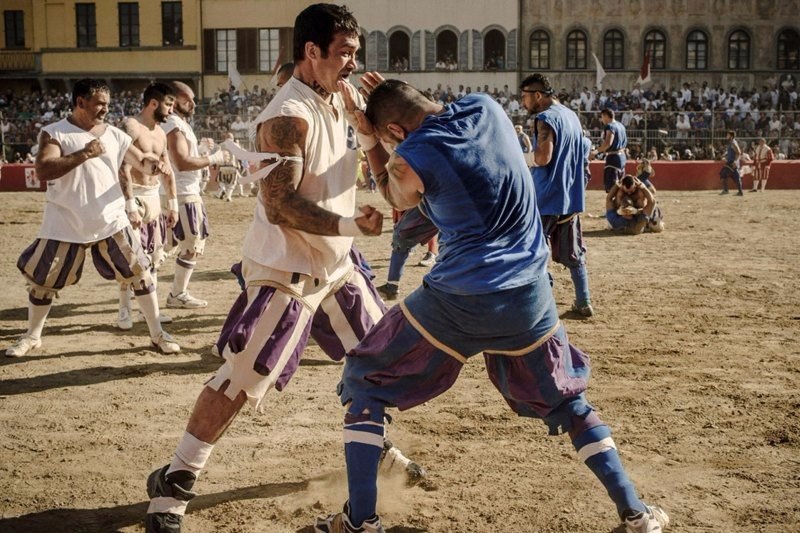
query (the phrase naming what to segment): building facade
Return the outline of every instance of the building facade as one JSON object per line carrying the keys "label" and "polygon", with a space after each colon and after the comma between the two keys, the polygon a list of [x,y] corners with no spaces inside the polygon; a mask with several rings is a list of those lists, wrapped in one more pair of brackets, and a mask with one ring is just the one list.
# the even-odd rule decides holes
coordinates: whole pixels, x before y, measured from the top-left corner
{"label": "building facade", "polygon": [[[577,0],[567,3],[556,0],[441,0],[419,0],[352,0],[347,2],[362,26],[362,49],[359,58],[362,68],[381,71],[388,77],[400,77],[422,88],[457,87],[514,89],[525,76],[536,71],[548,73],[558,88],[577,89],[595,85],[596,55],[606,73],[604,88],[631,88],[637,79],[645,53],[649,53],[652,82],[669,88],[695,82],[741,87],[759,87],[800,72],[800,0],[611,0],[604,2]],[[292,59],[292,29],[296,14],[312,2],[305,0],[142,0],[136,1],[2,0],[3,23],[0,35],[0,88],[70,88],[72,82],[87,75],[104,79],[115,89],[139,88],[152,79],[179,79],[190,82],[202,98],[228,87],[230,72],[237,71],[244,87],[267,86],[277,65]]]}

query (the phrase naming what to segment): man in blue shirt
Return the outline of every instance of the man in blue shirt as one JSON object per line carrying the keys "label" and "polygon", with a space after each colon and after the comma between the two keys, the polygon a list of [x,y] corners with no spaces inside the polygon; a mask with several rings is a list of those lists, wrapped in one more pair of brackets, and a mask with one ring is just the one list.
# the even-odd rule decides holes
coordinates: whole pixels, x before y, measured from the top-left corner
{"label": "man in blue shirt", "polygon": [[553,260],[569,268],[575,291],[575,300],[571,310],[589,318],[594,312],[591,302],[586,264],[586,249],[583,243],[580,216],[585,207],[586,146],[580,121],[575,113],[557,100],[547,77],[537,73],[526,78],[521,84],[522,104],[535,117],[534,126],[533,179],[538,208],[542,218],[543,230],[550,246]]}
{"label": "man in blue shirt", "polygon": [[720,169],[720,177],[722,184],[722,188],[721,195],[729,194],[727,179],[731,179],[737,186],[738,189],[737,196],[743,196],[742,182],[739,170],[739,158],[741,155],[741,150],[735,138],[736,134],[734,130],[729,130],[726,134],[728,145],[726,151],[724,166]]}
{"label": "man in blue shirt", "polygon": [[338,391],[346,411],[344,430],[349,496],[343,512],[318,519],[315,532],[384,532],[376,511],[378,465],[383,444],[385,408],[394,407],[404,410],[428,401],[449,389],[469,357],[483,353],[490,379],[518,415],[543,419],[553,435],[567,431],[579,456],[604,485],[629,533],[658,533],[670,522],[665,512],[642,503],[623,468],[609,430],[584,396],[589,374],[589,358],[570,343],[557,312],[547,271],[548,251],[538,211],[534,189],[522,151],[517,149],[514,129],[500,105],[486,94],[474,93],[446,106],[429,101],[416,88],[397,80],[384,80],[375,72],[361,78],[370,94],[365,114],[356,110],[352,91],[348,106],[357,121],[360,139],[373,134],[395,149],[391,157],[379,147],[368,153],[381,193],[395,209],[408,209],[419,204],[440,231],[441,255],[419,288],[389,311],[348,355]]}
{"label": "man in blue shirt", "polygon": [[623,124],[615,120],[615,113],[611,108],[606,108],[601,111],[601,119],[604,125],[602,142],[598,149],[598,154],[605,154],[604,179],[604,188],[607,194],[615,183],[620,180],[625,173],[627,140],[626,131]]}

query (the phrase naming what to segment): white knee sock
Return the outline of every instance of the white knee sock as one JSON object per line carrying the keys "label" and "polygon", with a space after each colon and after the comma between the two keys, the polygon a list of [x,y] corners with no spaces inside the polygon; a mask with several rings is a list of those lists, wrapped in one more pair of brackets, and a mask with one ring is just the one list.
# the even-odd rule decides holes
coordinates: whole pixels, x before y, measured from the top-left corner
{"label": "white knee sock", "polygon": [[759,186],[760,180],[754,180],[752,190],[758,190],[759,188]]}
{"label": "white knee sock", "polygon": [[765,178],[762,182],[761,187],[761,191],[764,191],[766,187],[767,181]]}
{"label": "white knee sock", "polygon": [[28,328],[27,335],[37,339],[41,338],[43,328],[50,309],[53,304],[41,305],[36,305],[29,301],[28,304]]}
{"label": "white knee sock", "polygon": [[196,263],[196,261],[185,260],[179,258],[176,262],[174,277],[171,293],[174,296],[186,291]]}
{"label": "white knee sock", "polygon": [[151,339],[155,339],[161,334],[162,330],[159,318],[160,314],[156,293],[151,291],[150,293],[143,295],[137,295],[136,300],[142,313],[145,318],[149,331]]}
{"label": "white knee sock", "polygon": [[214,445],[201,441],[186,431],[176,449],[175,455],[166,475],[179,470],[188,471],[199,477],[199,473],[205,465],[213,449]]}
{"label": "white knee sock", "polygon": [[129,285],[120,285],[119,298],[119,308],[131,310],[131,290]]}

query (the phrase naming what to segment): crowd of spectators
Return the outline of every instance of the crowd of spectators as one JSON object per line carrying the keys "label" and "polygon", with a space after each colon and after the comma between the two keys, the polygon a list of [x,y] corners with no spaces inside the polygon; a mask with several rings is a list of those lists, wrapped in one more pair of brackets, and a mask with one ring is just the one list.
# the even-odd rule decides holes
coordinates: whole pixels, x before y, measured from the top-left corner
{"label": "crowd of spectators", "polygon": [[[575,110],[588,134],[595,141],[599,139],[603,128],[599,112],[604,108],[614,109],[617,118],[628,130],[630,156],[666,159],[718,159],[724,151],[725,131],[735,130],[744,150],[750,149],[759,137],[765,137],[778,158],[800,159],[800,106],[796,81],[790,75],[780,83],[770,83],[759,88],[713,87],[706,83],[667,89],[659,84],[633,90],[585,88],[578,90],[560,89],[558,96],[561,101]],[[70,108],[69,95],[51,90],[41,92],[0,94],[0,124],[6,144],[14,145],[22,160],[31,149],[41,126],[68,115]],[[195,127],[198,137],[220,138],[230,130],[239,142],[246,143],[250,123],[275,94],[275,87],[264,88],[254,86],[237,90],[217,90],[207,101],[199,103],[195,115]],[[440,84],[423,92],[434,101],[448,104],[474,91],[489,93],[501,104],[514,123],[532,129],[533,120],[521,106],[518,94],[508,86],[491,88],[487,85],[473,87],[460,85],[456,88]],[[113,95],[107,121],[117,125],[123,117],[135,114],[141,105],[139,92],[123,91]],[[436,67],[447,70],[456,62],[451,57]]]}

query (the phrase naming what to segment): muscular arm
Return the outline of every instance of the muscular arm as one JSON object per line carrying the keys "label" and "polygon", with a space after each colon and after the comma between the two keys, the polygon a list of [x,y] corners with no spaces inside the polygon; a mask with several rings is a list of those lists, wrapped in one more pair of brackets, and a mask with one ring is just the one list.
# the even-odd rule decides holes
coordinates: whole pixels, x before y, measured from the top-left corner
{"label": "muscular arm", "polygon": [[424,190],[424,185],[418,175],[401,156],[393,153],[390,157],[385,170],[375,177],[380,191],[389,204],[397,210],[407,210],[419,204]]}
{"label": "muscular arm", "polygon": [[180,130],[176,128],[171,131],[167,136],[167,144],[171,160],[175,168],[179,171],[191,171],[203,169],[211,164],[210,160],[208,156],[193,157],[190,153],[189,145],[184,135]]}
{"label": "muscular arm", "polygon": [[[324,209],[302,197],[296,190],[303,178],[303,164],[298,162],[286,161],[274,168],[261,182],[259,189],[259,199],[264,206],[269,221],[274,224],[304,231],[314,234],[334,236],[338,235],[338,225],[340,216]],[[272,152],[284,156],[303,156],[308,126],[307,122],[301,119],[292,117],[276,117],[262,124],[259,129],[258,148],[260,152]]]}
{"label": "muscular arm", "polygon": [[616,184],[614,184],[607,194],[605,203],[606,211],[612,210],[616,209],[616,196],[619,190],[619,186]]}
{"label": "muscular arm", "polygon": [[60,144],[52,138],[49,134],[42,132],[39,138],[39,150],[36,157],[35,164],[35,170],[38,179],[45,181],[55,180],[62,177],[92,157],[86,148],[68,155],[63,156]]}
{"label": "muscular arm", "polygon": [[537,166],[545,166],[549,164],[553,155],[555,139],[555,133],[551,127],[547,124],[538,120],[536,121],[537,139],[537,144],[534,153],[534,164]]}
{"label": "muscular arm", "polygon": [[613,143],[615,136],[613,132],[607,129],[604,133],[603,141],[599,148],[598,146],[597,152],[602,153],[606,152],[610,148]]}

